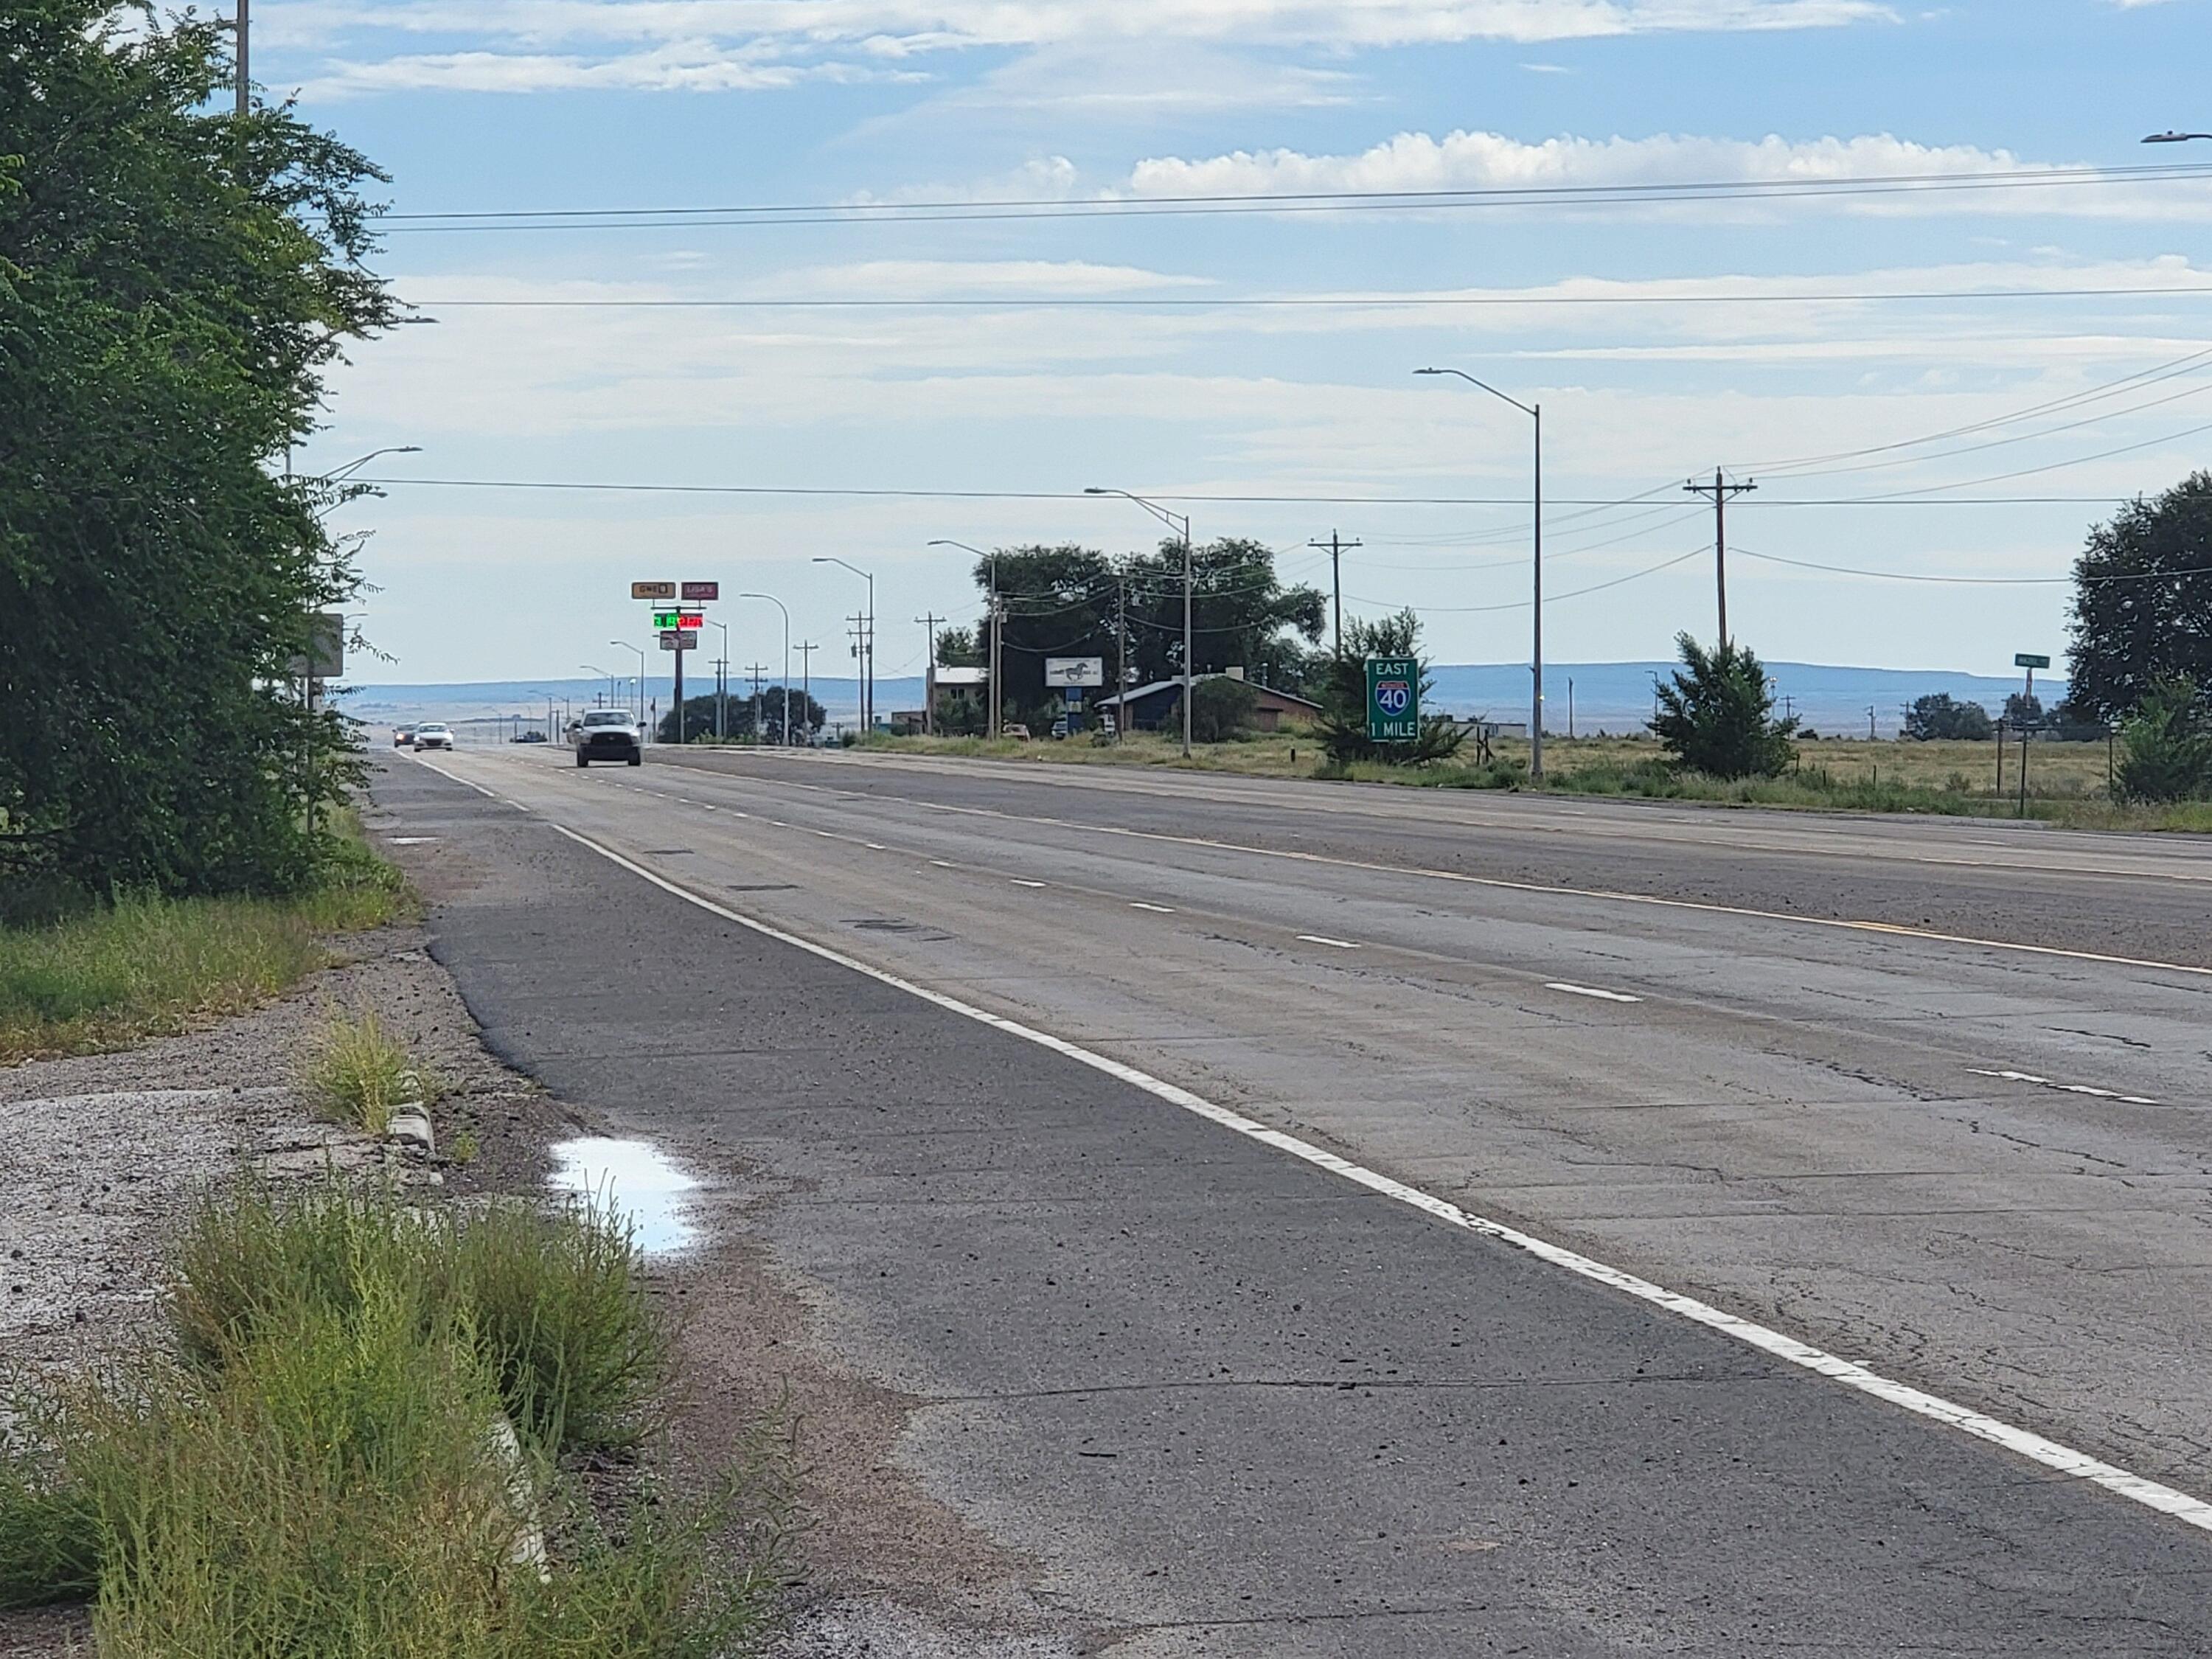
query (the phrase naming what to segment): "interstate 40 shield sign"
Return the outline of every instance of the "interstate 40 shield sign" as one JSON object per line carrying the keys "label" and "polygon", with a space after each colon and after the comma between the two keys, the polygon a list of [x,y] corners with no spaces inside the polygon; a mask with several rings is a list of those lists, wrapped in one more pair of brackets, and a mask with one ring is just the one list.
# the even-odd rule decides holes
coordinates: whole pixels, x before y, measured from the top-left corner
{"label": "interstate 40 shield sign", "polygon": [[1368,736],[1376,742],[1412,742],[1419,739],[1419,665],[1417,659],[1365,659]]}

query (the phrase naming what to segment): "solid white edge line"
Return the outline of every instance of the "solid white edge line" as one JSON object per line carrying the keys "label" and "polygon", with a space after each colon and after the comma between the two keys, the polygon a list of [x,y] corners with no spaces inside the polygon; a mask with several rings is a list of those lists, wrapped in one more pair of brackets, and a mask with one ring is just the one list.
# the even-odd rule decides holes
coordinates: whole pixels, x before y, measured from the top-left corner
{"label": "solid white edge line", "polygon": [[1587,987],[1563,981],[1545,982],[1545,988],[1594,999],[1624,1004],[1636,1004],[1644,1000],[1640,997],[1597,988]]}
{"label": "solid white edge line", "polygon": [[909,981],[822,945],[734,911],[674,883],[596,841],[556,823],[557,832],[672,895],[742,927],[1097,1070],[1240,1135],[1308,1163],[1466,1231],[1496,1241],[1583,1279],[1608,1286],[1791,1364],[1994,1445],[2060,1474],[2080,1480],[2201,1530],[2212,1533],[2212,1504],[1948,1400],[1887,1377],[1859,1364],[1587,1256],[1477,1214],[1234,1112],[1172,1084],[1068,1041]]}

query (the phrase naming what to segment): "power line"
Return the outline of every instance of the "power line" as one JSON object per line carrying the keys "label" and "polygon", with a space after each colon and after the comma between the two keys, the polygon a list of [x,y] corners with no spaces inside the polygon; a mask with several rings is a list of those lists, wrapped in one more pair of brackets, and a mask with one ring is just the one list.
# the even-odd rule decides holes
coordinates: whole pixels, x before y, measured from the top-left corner
{"label": "power line", "polygon": [[[1680,565],[1711,551],[1710,543],[1642,569],[1599,583],[1547,597],[1545,603],[1548,605],[1625,585]],[[1474,614],[1529,609],[1533,599],[1474,606],[1395,606],[1389,601],[1355,595],[1346,596],[1359,603],[1397,609],[1413,608],[1419,614]]]}
{"label": "power line", "polygon": [[687,228],[702,225],[935,222],[1046,218],[1171,216],[1206,214],[1431,210],[1448,208],[1668,204],[1732,199],[1800,199],[1939,192],[2024,190],[2191,181],[2212,175],[2212,167],[2185,163],[1987,170],[1980,173],[1875,174],[1842,179],[1754,179],[1383,191],[1239,192],[1079,199],[1039,198],[978,201],[862,202],[633,208],[465,210],[381,215],[380,222],[396,230]]}
{"label": "power line", "polygon": [[2204,348],[2079,392],[2004,414],[1914,438],[1841,452],[1752,463],[1750,468],[1772,476],[1833,461],[1852,459],[1968,435],[2038,416],[2083,406],[2142,384],[2151,384],[2183,374],[2212,358],[2212,348]]}
{"label": "power line", "polygon": [[2161,580],[2180,576],[2212,574],[2212,566],[2094,574],[2074,574],[2055,576],[1987,577],[1916,572],[1885,571],[1754,552],[1739,546],[1735,550],[1742,556],[1769,562],[1830,573],[1880,580],[1951,585],[1983,586],[2045,586],[2075,583],[2101,584],[2142,580]]}
{"label": "power line", "polygon": [[[878,487],[702,484],[617,481],[392,477],[358,479],[378,489],[421,488],[837,499],[895,499],[1054,502],[1091,500],[1081,490],[965,489]],[[1424,496],[1153,491],[1151,499],[1196,504],[1389,507],[1527,507],[1526,497],[1457,495]],[[2109,506],[2133,499],[2124,495],[2012,495],[1911,500],[1910,491],[1901,495],[1768,499],[1762,507],[1814,507],[1905,506],[1955,507],[2062,505]],[[1548,498],[1547,504],[1607,510],[1629,504],[1620,498]],[[1938,488],[1966,488],[1974,480]]]}
{"label": "power line", "polygon": [[1688,295],[1423,295],[1401,294],[1283,296],[1248,295],[1123,297],[1043,295],[805,298],[558,298],[419,299],[403,302],[420,309],[1158,309],[1458,307],[1790,304],[2160,296],[2212,295],[2212,285],[1954,290],[1910,290]]}

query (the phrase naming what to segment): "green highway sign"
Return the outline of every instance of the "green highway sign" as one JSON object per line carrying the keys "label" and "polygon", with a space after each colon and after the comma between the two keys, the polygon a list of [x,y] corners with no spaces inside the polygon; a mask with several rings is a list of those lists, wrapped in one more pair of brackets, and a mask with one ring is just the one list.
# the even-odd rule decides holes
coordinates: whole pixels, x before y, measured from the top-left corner
{"label": "green highway sign", "polygon": [[2015,655],[2014,665],[2028,669],[2048,669],[2051,665],[2051,658],[2046,654],[2021,653]]}
{"label": "green highway sign", "polygon": [[1413,742],[1419,738],[1420,714],[1419,702],[1420,669],[1418,659],[1370,658],[1365,659],[1368,737],[1374,742]]}

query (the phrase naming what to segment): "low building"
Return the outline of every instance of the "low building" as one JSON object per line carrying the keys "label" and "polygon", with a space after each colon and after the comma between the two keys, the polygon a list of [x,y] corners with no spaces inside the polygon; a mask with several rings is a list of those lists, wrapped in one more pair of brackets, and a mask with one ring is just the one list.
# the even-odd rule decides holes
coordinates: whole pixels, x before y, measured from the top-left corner
{"label": "low building", "polygon": [[[1113,714],[1128,729],[1162,729],[1180,723],[1181,679],[1169,679],[1132,689],[1129,692],[1101,698],[1090,706],[1099,711]],[[1279,690],[1255,684],[1255,702],[1253,714],[1253,726],[1260,732],[1274,732],[1291,723],[1312,723],[1324,713],[1322,704]],[[1199,679],[1244,678],[1241,671],[1233,670],[1225,674],[1200,674]]]}

